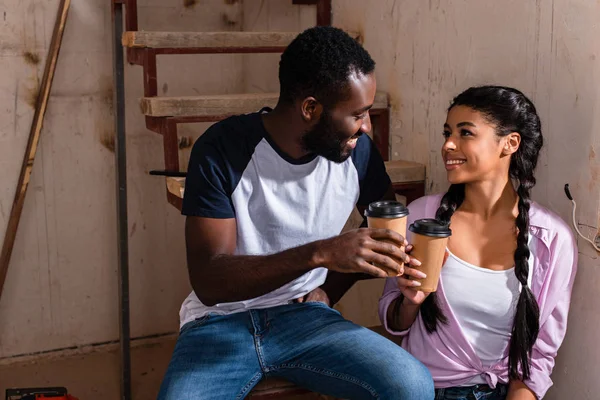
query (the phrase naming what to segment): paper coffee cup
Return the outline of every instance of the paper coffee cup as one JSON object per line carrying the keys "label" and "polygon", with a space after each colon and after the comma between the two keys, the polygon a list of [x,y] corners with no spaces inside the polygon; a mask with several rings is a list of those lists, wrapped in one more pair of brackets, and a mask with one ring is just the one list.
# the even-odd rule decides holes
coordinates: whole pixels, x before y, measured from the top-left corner
{"label": "paper coffee cup", "polygon": [[[365,215],[367,218],[369,228],[382,229],[389,229],[398,233],[406,238],[407,218],[409,211],[402,203],[395,201],[380,201],[371,203],[365,211]],[[375,265],[379,268],[385,271],[390,276],[397,276],[397,273],[382,266]],[[402,260],[394,259],[401,265],[403,264]],[[385,241],[391,243],[398,246],[397,242]],[[399,248],[404,252],[404,245]]]}
{"label": "paper coffee cup", "polygon": [[413,246],[410,256],[415,258],[421,262],[421,267],[412,267],[423,272],[428,276],[424,279],[414,279],[422,283],[420,287],[414,288],[420,291],[428,293],[436,291],[446,250],[448,239],[451,235],[451,231],[448,225],[441,222],[435,219],[422,219],[414,221],[410,226],[409,229],[413,234],[410,242]]}

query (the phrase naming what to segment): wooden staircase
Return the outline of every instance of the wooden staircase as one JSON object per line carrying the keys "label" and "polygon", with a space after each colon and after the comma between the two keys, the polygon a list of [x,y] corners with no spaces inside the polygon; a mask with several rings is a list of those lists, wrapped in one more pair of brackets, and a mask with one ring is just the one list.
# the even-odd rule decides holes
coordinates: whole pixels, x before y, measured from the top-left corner
{"label": "wooden staircase", "polygon": [[[266,106],[274,107],[278,98],[278,93],[249,93],[233,95],[214,95],[171,97],[158,97],[157,55],[193,54],[268,53],[281,53],[299,32],[154,32],[137,30],[137,15],[136,0],[123,0],[127,10],[126,27],[127,31],[122,35],[122,44],[127,48],[128,62],[143,66],[144,97],[140,101],[140,109],[146,120],[146,128],[163,135],[164,161],[164,170],[162,174],[168,176],[181,176],[183,171],[179,161],[179,145],[177,131],[178,124],[219,121],[233,115],[254,112]],[[374,106],[370,113],[373,124],[372,137],[386,162],[389,158],[389,107],[387,95],[383,93],[377,93]],[[405,196],[409,201],[424,194],[424,184],[425,174],[424,167],[408,163],[393,163],[386,166],[391,177],[403,177],[407,175],[402,168],[420,169],[420,174],[410,174],[411,180],[393,178],[394,186],[397,192]],[[317,25],[328,25],[331,21],[331,0],[294,0],[294,4],[313,4],[317,6]],[[168,202],[181,210],[181,197],[166,189]],[[360,40],[359,35],[350,33],[356,38]]]}
{"label": "wooden staircase", "polygon": [[[128,63],[143,66],[143,77],[144,97],[140,99],[140,109],[145,118],[147,128],[162,135],[164,151],[164,171],[154,171],[153,175],[165,175],[167,201],[180,210],[185,187],[185,171],[180,167],[178,129],[179,124],[220,121],[232,115],[254,112],[266,106],[275,107],[279,93],[256,93],[170,97],[158,97],[157,55],[199,54],[266,53],[281,53],[299,32],[155,32],[138,30],[137,11],[137,0],[111,0],[125,5],[126,13],[125,24],[126,32],[122,35],[121,42],[126,49]],[[386,164],[386,168],[393,181],[395,190],[409,201],[424,194],[425,169],[423,165],[404,161],[389,161],[389,106],[387,93],[377,93],[374,106],[370,112],[373,128],[371,135]],[[288,383],[267,380],[260,383],[251,394],[251,398],[281,398],[288,395],[307,392]],[[331,25],[331,0],[291,0],[295,4],[311,4],[317,7],[317,25]],[[360,42],[360,35],[349,33]]]}

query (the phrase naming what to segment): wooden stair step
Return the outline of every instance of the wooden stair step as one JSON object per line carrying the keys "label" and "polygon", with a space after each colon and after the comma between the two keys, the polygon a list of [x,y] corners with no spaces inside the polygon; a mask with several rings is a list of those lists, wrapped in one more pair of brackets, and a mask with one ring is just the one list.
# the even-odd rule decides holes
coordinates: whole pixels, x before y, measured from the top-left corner
{"label": "wooden stair step", "polygon": [[275,47],[283,49],[298,35],[298,32],[164,32],[142,31],[129,31],[123,33],[122,40],[123,46],[131,48],[177,49],[192,48],[273,48]]}
{"label": "wooden stair step", "polygon": [[171,193],[177,197],[182,198],[183,198],[185,186],[185,182],[186,178],[182,177],[166,177],[166,180],[167,190]]}
{"label": "wooden stair step", "polygon": [[[122,41],[123,47],[134,48],[173,49],[196,49],[200,53],[210,50],[214,52],[282,52],[300,32],[178,32],[133,31],[123,32]],[[357,32],[348,32],[352,37],[361,42],[362,38]]]}
{"label": "wooden stair step", "polygon": [[[393,183],[404,183],[421,182],[425,180],[425,165],[414,162],[399,160],[385,162],[386,169]],[[185,187],[185,182],[186,178],[178,177],[166,177],[166,183],[168,191],[179,198],[183,198]]]}
{"label": "wooden stair step", "polygon": [[[264,107],[275,107],[279,96],[279,93],[255,93],[251,94],[209,95],[199,96],[177,97],[143,97],[140,102],[141,111],[144,115],[154,117],[199,117],[235,115],[249,113],[258,111]],[[388,97],[386,93],[377,93],[374,102],[373,109],[384,109],[388,107]]]}
{"label": "wooden stair step", "polygon": [[389,161],[385,162],[387,172],[393,184],[404,183],[421,182],[425,181],[426,174],[425,173],[425,165],[419,163],[401,160],[397,160],[393,161]]}
{"label": "wooden stair step", "polygon": [[269,398],[279,398],[275,396],[284,396],[301,395],[309,393],[311,392],[298,386],[290,382],[282,379],[269,377],[262,380],[257,384],[248,396],[250,399]]}

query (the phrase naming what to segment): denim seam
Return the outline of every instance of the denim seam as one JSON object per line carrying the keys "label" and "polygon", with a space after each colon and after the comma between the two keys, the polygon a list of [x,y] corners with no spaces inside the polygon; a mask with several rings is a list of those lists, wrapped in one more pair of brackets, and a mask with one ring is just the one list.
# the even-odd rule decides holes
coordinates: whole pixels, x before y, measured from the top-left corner
{"label": "denim seam", "polygon": [[243,399],[246,395],[251,389],[254,385],[255,383],[261,379],[263,374],[259,372],[245,385],[236,397],[236,400]]}
{"label": "denim seam", "polygon": [[253,337],[258,360],[260,366],[263,373],[267,373],[268,369],[265,364],[264,355],[262,351],[262,347],[260,342],[261,338],[261,335],[257,333],[258,329],[257,325],[255,322],[253,313],[250,310],[250,316],[254,330]]}
{"label": "denim seam", "polygon": [[287,369],[298,368],[313,372],[318,374],[327,376],[342,380],[359,386],[366,390],[376,399],[380,398],[379,394],[376,392],[374,388],[365,382],[358,379],[352,376],[324,369],[314,367],[310,365],[302,364],[282,364],[277,367],[271,368],[269,372],[271,372],[282,369]]}
{"label": "denim seam", "polygon": [[254,339],[256,351],[257,351],[258,360],[262,371],[264,372],[262,373],[267,373],[269,369],[265,364],[263,350],[262,352],[262,348],[259,337],[255,337]]}

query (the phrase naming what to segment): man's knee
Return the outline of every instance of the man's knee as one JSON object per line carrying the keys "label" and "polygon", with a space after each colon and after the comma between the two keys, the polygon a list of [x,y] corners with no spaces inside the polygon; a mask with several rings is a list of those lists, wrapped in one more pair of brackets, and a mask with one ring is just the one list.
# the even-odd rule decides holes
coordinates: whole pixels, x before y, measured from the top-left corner
{"label": "man's knee", "polygon": [[381,378],[377,392],[382,399],[415,400],[433,400],[435,396],[434,391],[434,384],[430,373],[426,367],[407,353],[402,358],[402,360],[395,363],[391,363],[385,366],[381,370]]}

